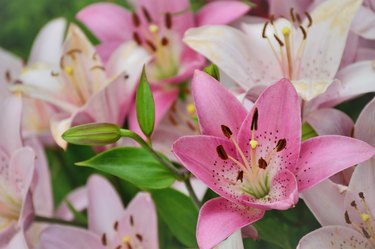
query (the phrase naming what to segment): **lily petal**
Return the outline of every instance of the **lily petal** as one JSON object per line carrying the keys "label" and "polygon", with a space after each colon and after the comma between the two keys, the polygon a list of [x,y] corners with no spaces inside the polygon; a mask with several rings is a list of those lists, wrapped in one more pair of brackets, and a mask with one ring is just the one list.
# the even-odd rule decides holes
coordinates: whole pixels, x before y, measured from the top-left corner
{"label": "lily petal", "polygon": [[23,231],[21,231],[23,230],[19,231],[15,234],[10,242],[4,247],[2,248],[7,249],[15,249],[13,248],[22,249],[29,249],[29,247],[26,241],[25,235]]}
{"label": "lily petal", "polygon": [[312,213],[322,226],[335,225],[346,225],[344,217],[345,209],[344,202],[346,190],[344,187],[334,183],[328,179],[319,184],[307,190],[302,193],[302,197],[304,201]]}
{"label": "lily petal", "polygon": [[374,127],[375,121],[375,98],[367,104],[362,111],[357,120],[355,126],[354,133],[354,137],[364,141],[370,144],[375,147],[375,131]]}
{"label": "lily petal", "polygon": [[359,249],[364,249],[369,248],[367,239],[365,238],[359,233],[353,229],[343,226],[327,226],[316,230],[304,236],[300,241],[296,249],[309,249],[320,248],[343,249],[350,249],[354,248]]}
{"label": "lily petal", "polygon": [[80,248],[101,249],[107,249],[102,244],[100,237],[96,234],[83,229],[72,227],[57,225],[51,225],[42,232],[40,240],[40,249],[76,249]]}
{"label": "lily petal", "polygon": [[120,198],[115,190],[109,182],[105,178],[95,175],[90,177],[87,184],[88,198],[88,212],[89,230],[99,234],[107,233],[108,239],[111,241],[114,237],[116,235],[113,229],[113,223],[120,218],[122,214],[124,209]]}
{"label": "lily petal", "polygon": [[96,3],[88,6],[81,10],[75,17],[82,22],[102,41],[121,41],[126,40],[132,37],[133,24],[132,22],[131,13],[124,8],[116,4],[112,3]]}
{"label": "lily petal", "polygon": [[241,234],[241,230],[238,230],[230,236],[225,240],[218,245],[215,249],[244,249],[244,247]]}
{"label": "lily petal", "polygon": [[351,136],[352,128],[353,130],[354,123],[350,117],[345,113],[335,109],[331,108],[322,108],[308,114],[308,115],[305,119],[319,135],[336,135]]}
{"label": "lily petal", "polygon": [[[1,48],[0,49],[0,90],[1,88],[0,94],[4,94],[3,90],[3,86],[6,90],[6,84],[3,83],[15,80],[16,80],[21,71],[23,67],[23,63],[21,59]],[[3,99],[2,95],[0,95]]]}
{"label": "lily petal", "polygon": [[375,153],[375,149],[370,145],[360,140],[347,137],[332,135],[322,136],[313,138],[305,141],[301,146],[301,151],[299,160],[297,164],[296,175],[298,182],[298,187],[300,192],[317,184],[338,172],[362,162],[372,157]]}
{"label": "lily petal", "polygon": [[244,206],[239,206],[223,198],[219,197],[206,202],[201,209],[199,215],[197,227],[197,240],[200,249],[210,249],[218,244],[237,230],[245,226],[258,220],[263,217],[264,211]]}
{"label": "lily petal", "polygon": [[201,71],[195,71],[192,83],[192,91],[197,111],[198,118],[200,125],[202,134],[210,135],[225,138],[221,129],[221,125],[224,125],[230,128],[235,138],[241,125],[241,124],[246,116],[246,111],[235,97],[217,81],[207,74]]}
{"label": "lily petal", "polygon": [[31,51],[30,57],[28,63],[30,66],[34,63],[38,63],[42,62],[45,63],[49,63],[53,65],[58,65],[60,59],[63,40],[64,38],[66,26],[66,20],[62,18],[57,18],[47,23],[39,33],[34,42]]}
{"label": "lily petal", "polygon": [[16,96],[10,96],[4,99],[0,99],[0,108],[2,113],[2,117],[0,121],[0,130],[1,134],[0,145],[0,149],[9,155],[13,154],[11,153],[16,150],[22,146],[21,137],[21,125],[22,101],[20,97]]}
{"label": "lily petal", "polygon": [[367,8],[363,6],[361,6],[356,16],[353,21],[353,23],[350,30],[364,38],[369,39],[375,39],[375,15],[373,11],[369,8]]}
{"label": "lily petal", "polygon": [[211,2],[204,5],[197,13],[197,26],[210,25],[217,25],[226,24],[236,20],[238,18],[247,13],[250,9],[249,5],[246,4],[239,1],[214,1],[216,2]]}
{"label": "lily petal", "polygon": [[202,54],[214,63],[243,88],[247,90],[257,84],[268,84],[280,79],[283,74],[280,67],[274,57],[272,50],[264,40],[260,39],[250,39],[248,37],[261,36],[263,27],[260,23],[259,25],[249,26],[245,34],[234,28],[227,26],[207,26],[189,29],[185,34],[184,38],[184,42],[194,50]]}
{"label": "lily petal", "polygon": [[[85,187],[80,187],[69,193],[65,200],[69,201],[72,205],[77,211],[82,211],[88,207],[88,197],[87,188]],[[64,201],[59,207],[56,212],[56,216],[65,220],[71,220],[75,219],[73,214],[70,210],[68,206]]]}

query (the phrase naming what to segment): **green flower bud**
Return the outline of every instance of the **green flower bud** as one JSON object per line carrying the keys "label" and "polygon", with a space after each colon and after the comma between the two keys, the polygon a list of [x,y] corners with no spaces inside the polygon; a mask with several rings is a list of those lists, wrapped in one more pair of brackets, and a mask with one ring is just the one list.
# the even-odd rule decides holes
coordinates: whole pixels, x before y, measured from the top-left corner
{"label": "green flower bud", "polygon": [[62,136],[63,139],[68,142],[73,144],[86,145],[105,145],[114,143],[120,139],[121,137],[120,129],[117,125],[109,123],[92,123],[76,126],[66,131]]}

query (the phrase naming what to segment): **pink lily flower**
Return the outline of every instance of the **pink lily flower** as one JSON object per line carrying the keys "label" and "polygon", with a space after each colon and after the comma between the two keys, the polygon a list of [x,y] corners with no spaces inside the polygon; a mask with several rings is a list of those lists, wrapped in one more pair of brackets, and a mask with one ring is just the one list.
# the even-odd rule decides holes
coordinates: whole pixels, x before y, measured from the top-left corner
{"label": "pink lily flower", "polygon": [[[89,230],[86,230],[72,227],[57,225],[50,226],[42,232],[41,239],[40,248],[72,249],[89,248],[96,249],[119,248],[138,248],[155,249],[159,248],[157,230],[157,221],[156,210],[151,198],[148,193],[140,193],[131,201],[126,209],[124,209],[118,194],[108,181],[99,176],[91,176],[87,184],[88,204],[88,212]],[[65,241],[68,237],[70,242]]]}
{"label": "pink lily flower", "polygon": [[248,113],[238,100],[214,79],[202,72],[197,71],[193,79],[192,86],[202,136],[188,136],[178,139],[173,146],[174,153],[184,166],[209,187],[221,196],[207,202],[201,209],[197,229],[197,238],[200,248],[211,248],[217,244],[236,230],[260,219],[266,210],[273,209],[283,210],[293,207],[298,200],[298,193],[315,185],[334,174],[359,162],[366,160],[374,155],[374,148],[366,143],[352,138],[337,136],[324,136],[313,138],[301,143],[301,121],[299,99],[295,89],[289,81],[284,79],[267,88],[255,103],[253,109]]}
{"label": "pink lily flower", "polygon": [[[194,69],[202,67],[205,61],[203,57],[186,46],[182,41],[183,34],[188,28],[211,24],[224,24],[234,21],[249,10],[249,6],[243,3],[235,1],[224,1],[209,3],[202,8],[194,15],[188,0],[169,1],[163,0],[144,0],[140,1],[131,1],[135,11],[131,12],[113,3],[95,3],[83,9],[77,14],[77,18],[89,27],[102,43],[97,49],[105,62],[114,49],[125,41],[134,41],[141,47],[147,50],[153,60],[148,66],[148,77],[152,85],[156,109],[155,128],[178,97],[179,89],[174,84],[183,82],[191,77]],[[134,106],[129,117],[129,128],[141,134],[136,117]]]}
{"label": "pink lily flower", "polygon": [[[268,85],[281,78],[289,78],[302,98],[308,101],[323,93],[333,81],[341,60],[351,22],[361,4],[362,0],[328,0],[317,6],[311,13],[306,12],[303,19],[291,10],[289,15],[291,20],[282,18],[262,23],[246,22],[240,24],[242,31],[226,26],[210,26],[192,29],[188,30],[185,34],[184,41],[192,48],[205,56],[216,64],[228,75],[246,90],[261,85]],[[336,11],[341,9],[346,11]]]}
{"label": "pink lily flower", "polygon": [[30,147],[23,147],[20,134],[22,101],[18,96],[9,96],[0,100],[0,108],[2,116],[0,123],[0,190],[0,247],[4,247],[12,241],[15,242],[23,238],[23,234],[30,224],[33,213],[32,198],[30,191],[34,174],[35,164],[35,153]]}
{"label": "pink lily flower", "polygon": [[[32,46],[30,58],[25,66],[21,59],[4,50],[0,49],[0,84],[4,84],[4,93],[8,91],[8,86],[21,83],[22,74],[31,74],[35,77],[38,76],[33,74],[36,70],[48,68],[51,68],[58,65],[60,57],[62,44],[66,27],[66,20],[59,18],[51,21],[44,26],[36,37]],[[53,107],[39,100],[28,98],[23,98],[23,109],[22,136],[25,138],[39,137],[44,143],[50,143],[51,138],[49,130],[49,123],[51,116],[57,111]],[[34,114],[38,112],[38,116]]]}
{"label": "pink lily flower", "polygon": [[[328,180],[303,193],[303,198],[320,223],[323,227],[312,232],[304,236],[300,241],[298,248],[301,249],[316,248],[318,247],[343,248],[339,246],[345,244],[349,248],[374,248],[375,244],[374,239],[375,235],[374,231],[375,225],[374,221],[375,209],[374,198],[375,180],[375,156],[356,167],[350,181],[348,187],[336,184]],[[357,122],[355,132],[357,136],[363,138],[375,147],[375,139],[373,125],[375,121],[375,99],[366,106]],[[319,203],[316,201],[319,197]]]}
{"label": "pink lily flower", "polygon": [[58,114],[53,116],[51,121],[51,131],[57,144],[64,148],[68,145],[61,137],[62,133],[74,124],[89,122],[110,122],[122,125],[125,116],[129,108],[135,88],[139,73],[143,64],[148,61],[148,56],[143,49],[137,47],[134,43],[130,42],[125,44],[119,48],[108,63],[108,70],[106,71],[100,59],[97,55],[95,49],[80,29],[74,25],[70,25],[67,36],[63,46],[63,50],[59,65],[53,68],[43,68],[22,74],[20,79],[23,84],[16,84],[11,87],[11,91],[16,92],[21,92],[30,97],[42,100],[53,105],[59,110]]}

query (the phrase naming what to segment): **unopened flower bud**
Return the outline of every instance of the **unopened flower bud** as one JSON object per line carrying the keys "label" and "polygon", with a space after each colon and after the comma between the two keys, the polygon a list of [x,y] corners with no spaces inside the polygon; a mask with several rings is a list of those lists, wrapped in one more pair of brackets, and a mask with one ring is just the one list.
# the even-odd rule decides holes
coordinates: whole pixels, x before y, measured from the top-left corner
{"label": "unopened flower bud", "polygon": [[118,141],[121,137],[120,129],[117,125],[109,123],[92,123],[76,126],[68,130],[62,135],[63,139],[70,143],[74,144],[85,145],[105,145],[114,143]]}

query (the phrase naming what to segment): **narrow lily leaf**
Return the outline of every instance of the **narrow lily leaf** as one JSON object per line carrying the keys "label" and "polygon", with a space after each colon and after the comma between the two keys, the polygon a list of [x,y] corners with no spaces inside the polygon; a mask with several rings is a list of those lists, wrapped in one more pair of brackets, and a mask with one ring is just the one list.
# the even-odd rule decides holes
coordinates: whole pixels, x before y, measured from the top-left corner
{"label": "narrow lily leaf", "polygon": [[164,221],[168,226],[170,230],[177,239],[186,246],[190,248],[197,248],[196,235],[196,225],[198,217],[198,211],[189,197],[176,190],[168,188],[163,190],[155,191],[152,194],[153,199],[157,207],[158,213],[159,215]]}
{"label": "narrow lily leaf", "polygon": [[205,72],[214,78],[218,81],[220,81],[220,73],[219,68],[214,64],[210,64],[212,65],[207,66],[204,68],[204,72]]}
{"label": "narrow lily leaf", "polygon": [[155,105],[153,95],[148,81],[146,76],[145,67],[143,67],[141,76],[138,88],[136,95],[136,107],[137,119],[140,127],[143,133],[148,137],[150,137],[152,133],[154,128],[155,116]]}
{"label": "narrow lily leaf", "polygon": [[312,127],[307,123],[303,123],[302,128],[302,141],[304,141],[308,139],[313,137],[318,136],[318,135]]}
{"label": "narrow lily leaf", "polygon": [[170,186],[175,180],[174,176],[159,162],[155,159],[145,150],[141,148],[129,147],[118,147],[101,153],[86,161],[76,163],[76,165],[90,167],[118,177],[131,183],[142,189],[161,189]]}

